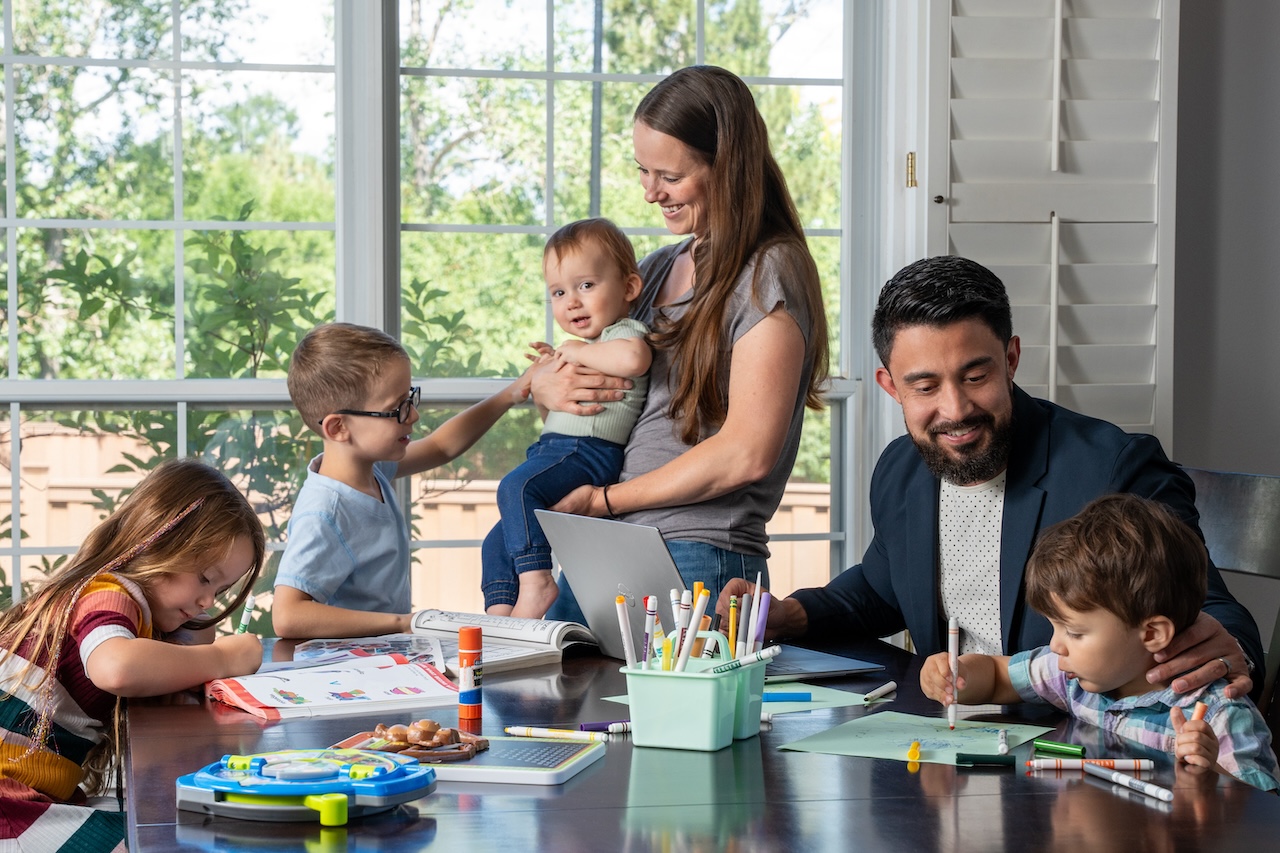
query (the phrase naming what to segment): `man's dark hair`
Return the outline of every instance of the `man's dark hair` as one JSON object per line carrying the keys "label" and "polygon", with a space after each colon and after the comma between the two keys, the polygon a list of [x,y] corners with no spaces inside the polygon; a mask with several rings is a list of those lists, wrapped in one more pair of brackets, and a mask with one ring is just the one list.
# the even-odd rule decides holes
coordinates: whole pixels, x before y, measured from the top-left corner
{"label": "man's dark hair", "polygon": [[873,342],[880,361],[887,368],[895,336],[900,329],[918,325],[940,327],[971,318],[980,319],[1006,346],[1012,337],[1012,320],[1008,296],[1002,281],[987,268],[971,260],[956,256],[938,256],[919,260],[903,268],[886,283],[880,294],[872,322]]}

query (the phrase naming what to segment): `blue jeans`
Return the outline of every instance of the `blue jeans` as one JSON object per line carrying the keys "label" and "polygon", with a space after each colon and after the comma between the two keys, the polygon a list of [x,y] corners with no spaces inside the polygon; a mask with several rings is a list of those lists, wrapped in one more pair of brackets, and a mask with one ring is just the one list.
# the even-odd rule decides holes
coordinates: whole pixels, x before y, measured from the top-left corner
{"label": "blue jeans", "polygon": [[[711,596],[708,607],[708,614],[712,614],[720,592],[731,578],[742,577],[754,583],[757,572],[762,573],[762,584],[767,587],[769,580],[766,557],[758,555],[748,555],[730,551],[706,543],[684,540],[668,540],[666,544],[687,588],[692,589],[695,582],[701,581]],[[585,618],[565,578],[562,573],[558,581],[559,597],[547,614],[548,619],[573,621],[585,624]],[[658,596],[660,613],[667,614],[668,590],[640,591]]]}
{"label": "blue jeans", "polygon": [[622,445],[591,437],[578,437],[549,433],[544,435],[528,449],[526,460],[501,480],[496,495],[501,518],[482,543],[482,589],[486,609],[496,604],[514,605],[518,595],[518,573],[537,570],[552,571],[553,565],[550,546],[533,511],[549,508],[578,487],[589,484],[599,486],[616,482],[622,467],[624,449]]}

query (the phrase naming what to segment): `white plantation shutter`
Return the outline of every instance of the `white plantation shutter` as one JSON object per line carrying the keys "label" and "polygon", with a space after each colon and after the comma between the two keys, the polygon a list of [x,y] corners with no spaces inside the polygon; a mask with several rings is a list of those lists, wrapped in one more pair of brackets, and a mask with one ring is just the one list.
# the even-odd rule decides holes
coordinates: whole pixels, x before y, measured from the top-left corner
{"label": "white plantation shutter", "polygon": [[931,55],[951,58],[945,74],[936,71],[930,79],[930,149],[950,152],[928,178],[928,193],[943,200],[929,204],[928,254],[959,253],[991,267],[1006,283],[1013,303],[1014,327],[1024,346],[1018,381],[1029,392],[1133,430],[1155,433],[1169,450],[1172,432],[1173,237],[1177,0],[943,0],[937,0],[931,10],[949,17],[949,27],[934,26]]}

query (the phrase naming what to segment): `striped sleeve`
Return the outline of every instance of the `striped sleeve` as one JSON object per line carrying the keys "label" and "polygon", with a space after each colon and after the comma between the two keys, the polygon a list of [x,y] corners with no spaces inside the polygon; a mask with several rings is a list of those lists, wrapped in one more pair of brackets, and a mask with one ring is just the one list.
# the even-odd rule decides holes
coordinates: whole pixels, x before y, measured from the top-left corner
{"label": "striped sleeve", "polygon": [[79,648],[82,666],[86,666],[90,655],[103,641],[115,637],[132,638],[152,636],[149,608],[142,590],[131,581],[114,575],[103,575],[93,580],[83,592],[76,604],[72,619],[71,636]]}

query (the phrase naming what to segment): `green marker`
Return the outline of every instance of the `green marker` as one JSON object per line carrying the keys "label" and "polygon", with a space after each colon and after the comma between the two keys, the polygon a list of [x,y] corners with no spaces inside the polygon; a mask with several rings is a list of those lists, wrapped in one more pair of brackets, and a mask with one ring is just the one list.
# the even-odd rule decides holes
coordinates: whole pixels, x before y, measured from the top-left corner
{"label": "green marker", "polygon": [[1014,755],[1008,754],[1004,755],[994,754],[980,754],[957,752],[956,757],[957,766],[992,766],[999,767],[1004,766],[1013,767],[1017,766]]}
{"label": "green marker", "polygon": [[1034,750],[1060,755],[1068,755],[1083,758],[1086,754],[1085,747],[1080,745],[1058,742],[1041,738],[1036,738],[1033,742]]}

